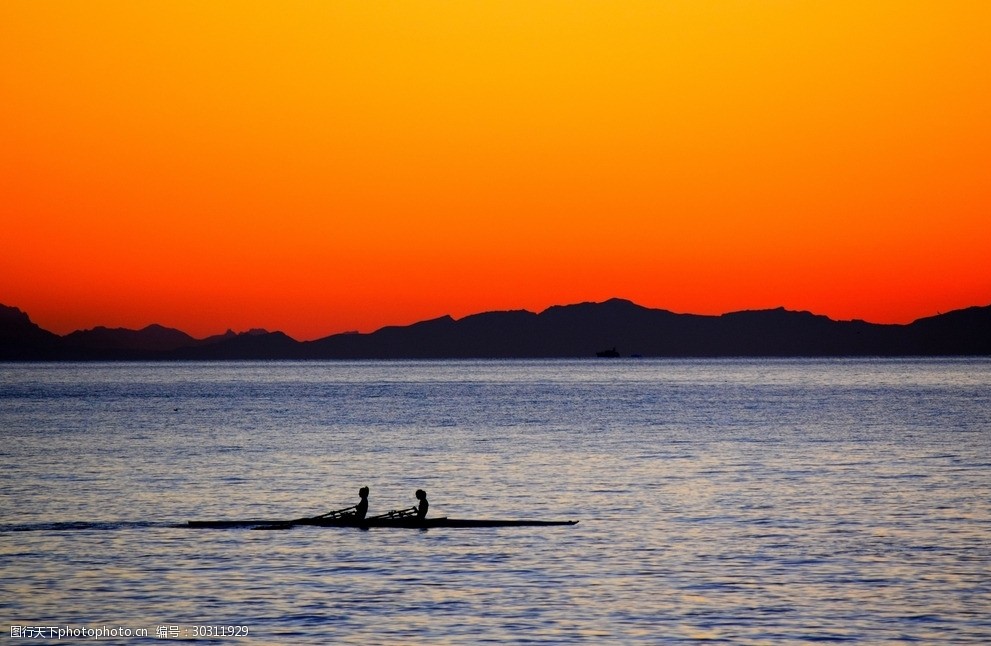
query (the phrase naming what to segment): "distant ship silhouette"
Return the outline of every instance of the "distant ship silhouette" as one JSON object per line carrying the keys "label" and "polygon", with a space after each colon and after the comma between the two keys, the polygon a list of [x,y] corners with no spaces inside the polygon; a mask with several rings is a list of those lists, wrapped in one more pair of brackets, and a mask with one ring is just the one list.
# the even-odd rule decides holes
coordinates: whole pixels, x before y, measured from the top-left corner
{"label": "distant ship silhouette", "polygon": [[619,358],[620,356],[615,347],[611,348],[613,349],[596,352],[596,356],[600,358]]}

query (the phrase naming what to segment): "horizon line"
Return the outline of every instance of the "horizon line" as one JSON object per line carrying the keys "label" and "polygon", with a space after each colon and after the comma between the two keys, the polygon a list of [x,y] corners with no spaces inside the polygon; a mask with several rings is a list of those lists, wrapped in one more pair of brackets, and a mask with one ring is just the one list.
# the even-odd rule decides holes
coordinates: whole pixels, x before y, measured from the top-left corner
{"label": "horizon line", "polygon": [[383,325],[367,332],[356,330],[344,330],[325,334],[309,339],[299,339],[280,329],[269,329],[262,327],[251,327],[238,331],[231,327],[222,332],[196,337],[182,329],[155,321],[140,327],[111,327],[104,325],[76,329],[63,334],[49,330],[33,320],[29,312],[17,306],[0,303],[0,307],[13,309],[25,315],[31,323],[48,332],[62,338],[75,334],[102,330],[139,332],[154,327],[180,332],[195,340],[203,340],[217,336],[260,334],[281,334],[296,342],[303,343],[315,341],[341,335],[371,335],[388,328],[400,328],[448,318],[456,322],[469,318],[489,314],[521,312],[538,316],[556,308],[578,307],[584,305],[602,305],[612,302],[626,303],[645,310],[669,313],[680,316],[710,317],[714,318],[741,313],[781,311],[799,314],[808,314],[837,322],[856,322],[887,326],[906,326],[922,320],[960,311],[976,308],[991,307],[991,303],[984,305],[970,305],[916,318],[906,323],[879,323],[860,318],[838,319],[806,309],[790,309],[784,306],[730,310],[716,314],[703,314],[691,312],[680,312],[660,307],[645,306],[633,300],[621,297],[611,297],[601,301],[590,300],[552,305],[538,311],[522,308],[482,310],[457,317],[449,313],[421,319],[408,323],[396,323]]}

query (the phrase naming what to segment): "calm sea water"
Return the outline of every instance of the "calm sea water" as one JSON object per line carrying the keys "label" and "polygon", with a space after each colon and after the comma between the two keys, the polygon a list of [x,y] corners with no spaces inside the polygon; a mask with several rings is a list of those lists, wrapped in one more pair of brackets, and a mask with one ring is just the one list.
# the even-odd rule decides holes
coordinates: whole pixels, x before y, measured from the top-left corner
{"label": "calm sea water", "polygon": [[[198,643],[404,644],[545,643],[802,643],[822,641],[946,644],[991,642],[991,360],[606,361],[583,361],[0,365],[0,622],[9,643],[41,643],[38,629],[131,631],[132,637],[66,638],[62,642],[139,643],[168,640]],[[419,530],[296,528],[287,531],[193,530],[178,526],[190,519],[293,518],[353,504],[362,485],[371,487],[370,514],[413,505],[415,488],[428,490],[431,516],[579,519],[572,527]]]}

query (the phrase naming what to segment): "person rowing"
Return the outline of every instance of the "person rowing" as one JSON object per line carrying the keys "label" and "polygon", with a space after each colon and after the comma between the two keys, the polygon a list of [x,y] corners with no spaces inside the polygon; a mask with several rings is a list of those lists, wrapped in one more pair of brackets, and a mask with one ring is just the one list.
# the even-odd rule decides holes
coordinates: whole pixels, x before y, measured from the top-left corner
{"label": "person rowing", "polygon": [[369,488],[363,485],[359,490],[360,501],[354,506],[338,510],[336,510],[314,517],[314,519],[333,518],[353,518],[357,520],[363,520],[366,516],[368,508],[368,502]]}
{"label": "person rowing", "polygon": [[420,501],[416,509],[417,518],[421,520],[426,517],[429,505],[425,491],[419,488],[415,493],[415,497]]}
{"label": "person rowing", "polygon": [[364,519],[367,513],[368,507],[368,501],[369,489],[366,485],[359,489],[360,502],[355,505],[354,515],[356,519]]}
{"label": "person rowing", "polygon": [[420,501],[418,505],[409,508],[398,510],[392,510],[384,514],[372,517],[371,520],[402,518],[412,517],[415,516],[417,520],[422,520],[426,517],[429,506],[425,490],[417,489],[414,496]]}

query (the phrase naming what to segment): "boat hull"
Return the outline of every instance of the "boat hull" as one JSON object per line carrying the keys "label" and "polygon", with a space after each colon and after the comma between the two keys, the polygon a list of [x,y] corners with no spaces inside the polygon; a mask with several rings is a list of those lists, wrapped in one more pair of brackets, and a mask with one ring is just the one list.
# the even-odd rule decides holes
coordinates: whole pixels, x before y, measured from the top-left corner
{"label": "boat hull", "polygon": [[562,521],[489,519],[463,519],[440,517],[423,519],[409,518],[370,518],[361,520],[349,519],[322,519],[316,518],[292,520],[229,520],[207,521],[188,521],[187,527],[203,529],[286,529],[297,526],[372,528],[403,528],[416,529],[439,528],[480,528],[536,526],[562,526],[578,524],[576,520]]}

